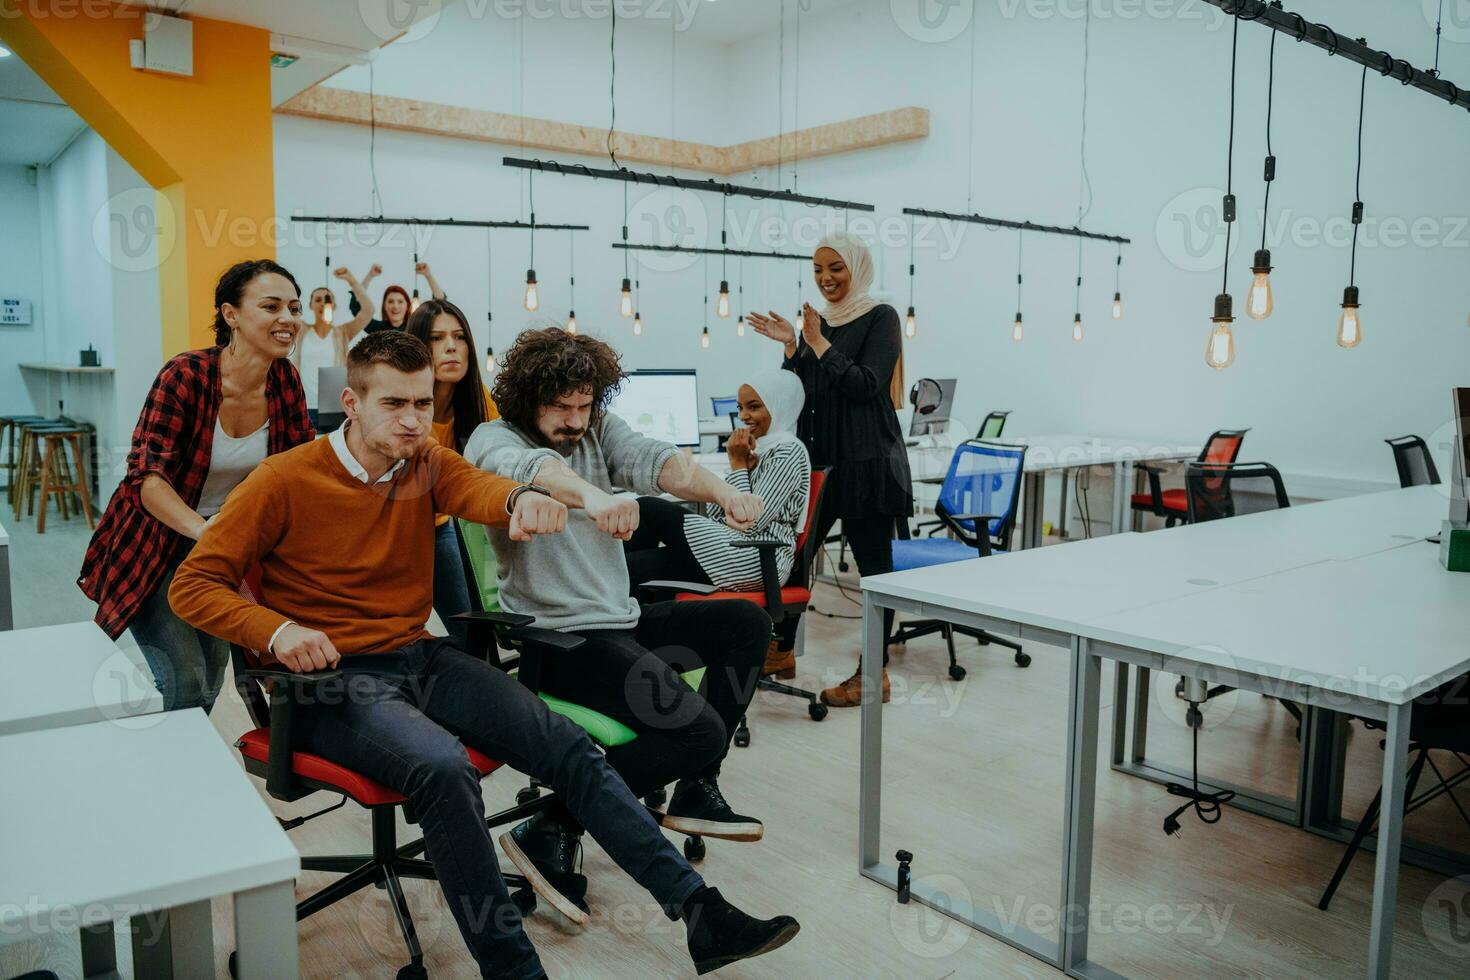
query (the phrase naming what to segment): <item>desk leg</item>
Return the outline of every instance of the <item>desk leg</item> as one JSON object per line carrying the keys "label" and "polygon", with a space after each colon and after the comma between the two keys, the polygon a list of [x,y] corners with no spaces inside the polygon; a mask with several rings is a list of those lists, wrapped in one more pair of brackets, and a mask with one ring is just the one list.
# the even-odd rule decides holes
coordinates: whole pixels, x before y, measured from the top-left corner
{"label": "desk leg", "polygon": [[881,684],[884,652],[883,611],[872,593],[865,592],[862,626],[861,672],[864,695],[860,709],[860,772],[859,829],[860,871],[879,864],[881,798],[882,710]]}
{"label": "desk leg", "polygon": [[1146,756],[1147,729],[1150,689],[1150,669],[1139,665],[1137,669],[1133,702],[1134,718],[1132,744],[1132,762],[1137,763],[1143,762]]}
{"label": "desk leg", "polygon": [[1068,472],[1065,468],[1060,471],[1061,481],[1059,499],[1058,521],[1056,527],[1057,537],[1064,540],[1067,536],[1068,502]]}
{"label": "desk leg", "polygon": [[210,901],[206,899],[154,912],[132,916],[132,954],[135,977],[153,980],[181,980],[214,976],[213,939]]}
{"label": "desk leg", "polygon": [[1405,779],[1412,703],[1388,706],[1387,735],[1382,766],[1382,795],[1375,858],[1375,873],[1368,960],[1368,977],[1385,980],[1389,977],[1397,899],[1397,889],[1404,814]]}
{"label": "desk leg", "polygon": [[1074,637],[1072,643],[1066,798],[1067,829],[1065,843],[1063,889],[1062,967],[1064,971],[1083,970],[1088,958],[1088,938],[1097,764],[1099,700],[1101,660],[1089,654],[1087,639]]}
{"label": "desk leg", "polygon": [[113,922],[109,921],[80,929],[81,972],[84,978],[107,976],[117,976],[117,966],[114,927]]}
{"label": "desk leg", "polygon": [[245,891],[234,893],[234,903],[237,961],[236,976],[241,980],[299,980],[299,965],[294,883],[286,881]]}
{"label": "desk leg", "polygon": [[1116,661],[1113,704],[1113,721],[1111,755],[1111,766],[1123,765],[1126,749],[1128,698],[1128,685],[1129,665],[1122,661]]}
{"label": "desk leg", "polygon": [[13,608],[11,592],[11,582],[9,564],[9,546],[0,546],[0,630],[13,630]]}
{"label": "desk leg", "polygon": [[1128,489],[1131,484],[1132,464],[1126,461],[1118,461],[1113,464],[1112,497],[1110,532],[1115,534],[1124,531],[1130,500]]}
{"label": "desk leg", "polygon": [[1045,471],[1038,471],[1025,473],[1023,490],[1024,502],[1022,548],[1036,548],[1041,546],[1043,534],[1043,512],[1045,477]]}

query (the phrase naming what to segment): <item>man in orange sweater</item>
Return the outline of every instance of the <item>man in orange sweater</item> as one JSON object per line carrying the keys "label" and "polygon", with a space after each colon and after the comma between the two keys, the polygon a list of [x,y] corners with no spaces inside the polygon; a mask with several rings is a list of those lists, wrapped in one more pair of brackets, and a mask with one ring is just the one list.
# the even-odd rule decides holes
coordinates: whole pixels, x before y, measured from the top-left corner
{"label": "man in orange sweater", "polygon": [[[651,893],[671,917],[686,919],[690,954],[700,973],[774,949],[794,936],[799,927],[789,916],[757,921],[728,903],[690,868],[585,734],[499,670],[423,630],[432,606],[434,514],[448,513],[507,530],[515,541],[563,531],[567,508],[539,489],[482,472],[430,439],[434,400],[430,351],[419,339],[400,331],[370,334],[349,352],[348,386],[341,399],[348,421],[330,436],[269,458],[233,491],[173,580],[168,599],[181,620],[224,639],[261,650],[293,671],[338,668],[351,676],[347,697],[320,697],[298,707],[294,744],[384,783],[413,801],[447,903],[484,976],[535,978],[545,975],[505,887],[485,819],[479,773],[463,751],[469,745],[550,785],[614,860]],[[247,570],[258,563],[262,572],[259,605],[237,593]]]}

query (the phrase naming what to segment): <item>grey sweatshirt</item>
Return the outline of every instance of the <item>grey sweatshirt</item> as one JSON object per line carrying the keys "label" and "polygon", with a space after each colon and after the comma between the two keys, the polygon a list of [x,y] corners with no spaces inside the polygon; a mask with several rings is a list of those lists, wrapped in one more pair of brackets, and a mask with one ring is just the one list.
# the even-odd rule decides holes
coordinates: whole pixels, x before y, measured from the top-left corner
{"label": "grey sweatshirt", "polygon": [[[639,606],[629,594],[629,580],[622,542],[599,530],[584,510],[571,509],[563,533],[537,537],[529,542],[512,542],[504,529],[486,528],[497,559],[500,604],[506,612],[535,616],[539,627],[561,630],[633,629],[639,620]],[[592,427],[562,461],[586,482],[608,493],[616,487],[642,494],[661,494],[657,479],[665,464],[680,452],[674,445],[644,437],[615,415],[607,414],[599,425]],[[480,469],[522,482],[532,482],[545,459],[559,457],[558,451],[541,446],[502,419],[479,425],[466,446],[464,457]]]}

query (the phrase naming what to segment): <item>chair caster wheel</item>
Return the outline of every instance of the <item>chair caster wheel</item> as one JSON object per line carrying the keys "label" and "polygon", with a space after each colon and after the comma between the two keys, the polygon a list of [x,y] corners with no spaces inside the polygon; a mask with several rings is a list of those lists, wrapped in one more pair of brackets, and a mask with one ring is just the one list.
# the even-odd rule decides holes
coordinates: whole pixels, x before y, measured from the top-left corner
{"label": "chair caster wheel", "polygon": [[814,721],[822,721],[828,714],[828,706],[819,702],[813,702],[808,704],[808,710],[810,718]]}
{"label": "chair caster wheel", "polygon": [[665,788],[660,788],[644,796],[644,803],[648,806],[654,808],[662,807],[667,801],[667,792]]}
{"label": "chair caster wheel", "polygon": [[733,738],[734,746],[744,748],[749,746],[751,741],[751,737],[748,729],[742,729],[737,731]]}
{"label": "chair caster wheel", "polygon": [[964,679],[967,673],[966,668],[957,664],[952,664],[948,669],[949,677],[953,680],[958,681]]}
{"label": "chair caster wheel", "polygon": [[1017,652],[1014,657],[1016,666],[1022,668],[1029,667],[1032,661],[1031,655],[1023,652]]}
{"label": "chair caster wheel", "polygon": [[538,787],[528,785],[517,792],[515,799],[517,805],[523,805],[539,798],[540,794]]}
{"label": "chair caster wheel", "polygon": [[512,893],[511,898],[522,917],[529,915],[537,906],[537,895],[530,887],[523,887]]}
{"label": "chair caster wheel", "polygon": [[398,970],[396,976],[398,980],[427,980],[428,975],[426,970],[421,964],[408,964]]}
{"label": "chair caster wheel", "polygon": [[846,562],[840,562],[838,566],[840,571],[845,573],[850,571],[850,565]]}
{"label": "chair caster wheel", "polygon": [[683,852],[686,859],[691,862],[701,861],[706,855],[707,848],[704,839],[699,836],[693,836],[686,839],[683,846]]}
{"label": "chair caster wheel", "polygon": [[227,965],[228,973],[231,978],[237,977],[237,951],[232,951],[229,955]]}

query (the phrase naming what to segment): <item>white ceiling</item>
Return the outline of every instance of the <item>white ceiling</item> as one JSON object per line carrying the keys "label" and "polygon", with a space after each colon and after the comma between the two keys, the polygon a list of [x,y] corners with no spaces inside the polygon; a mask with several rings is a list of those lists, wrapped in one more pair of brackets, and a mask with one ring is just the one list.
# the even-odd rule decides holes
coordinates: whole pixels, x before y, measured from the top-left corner
{"label": "white ceiling", "polygon": [[[784,8],[788,31],[794,30],[798,11],[803,19],[854,5],[862,0],[616,0],[620,10],[627,9],[625,5],[636,2],[642,10],[658,11],[657,29],[667,31],[668,18],[671,14],[680,18],[678,22],[684,36],[715,43],[733,43],[747,40],[777,29]],[[561,0],[574,6],[581,4],[606,5],[607,0]],[[690,12],[685,20],[685,10]]]}
{"label": "white ceiling", "polygon": [[29,165],[47,162],[85,126],[82,121],[17,55],[0,58],[0,133],[6,134],[0,141],[0,165]]}

